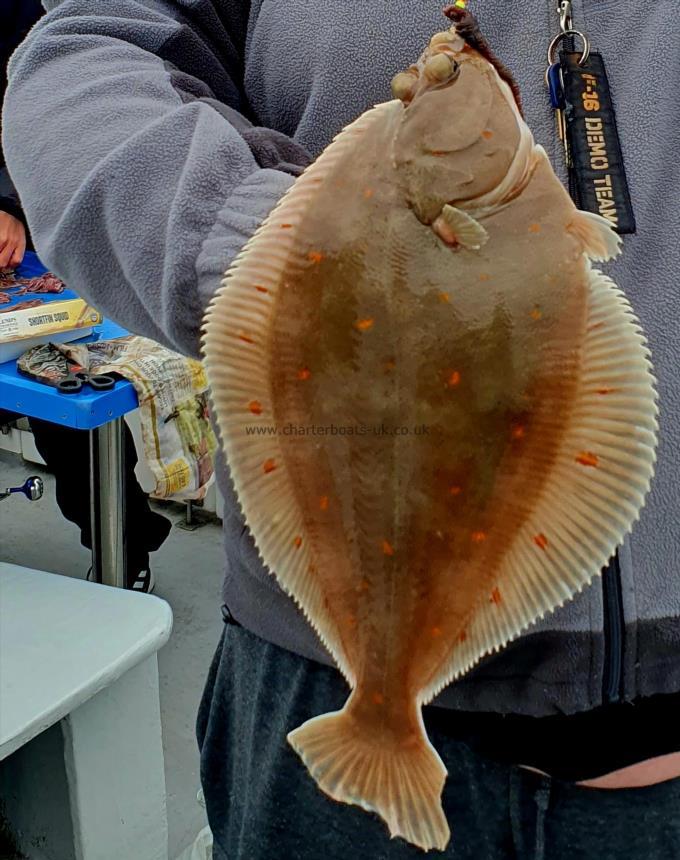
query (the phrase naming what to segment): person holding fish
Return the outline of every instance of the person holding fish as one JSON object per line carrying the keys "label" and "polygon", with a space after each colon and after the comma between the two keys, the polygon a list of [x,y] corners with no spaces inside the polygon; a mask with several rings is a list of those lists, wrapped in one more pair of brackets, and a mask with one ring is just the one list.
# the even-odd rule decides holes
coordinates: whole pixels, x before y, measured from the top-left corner
{"label": "person holding fish", "polygon": [[[204,355],[226,459],[224,629],[208,677],[198,719],[201,773],[216,858],[418,857],[425,850],[451,858],[680,858],[680,534],[678,320],[678,108],[680,7],[662,2],[629,21],[606,3],[490,0],[442,8],[440,2],[390,4],[139,0],[55,2],[12,61],[4,138],[10,170],[24,199],[37,246],[51,268],[114,319],[191,356]],[[50,164],[36,157],[50,142]]]}

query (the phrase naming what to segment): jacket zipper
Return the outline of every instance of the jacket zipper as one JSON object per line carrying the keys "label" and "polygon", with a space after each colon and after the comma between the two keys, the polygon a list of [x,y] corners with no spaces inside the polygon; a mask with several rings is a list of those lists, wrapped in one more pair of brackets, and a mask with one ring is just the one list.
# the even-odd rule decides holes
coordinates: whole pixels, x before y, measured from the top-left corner
{"label": "jacket zipper", "polygon": [[620,702],[623,697],[624,618],[620,565],[618,553],[614,554],[609,564],[602,572],[603,606],[603,632],[604,648],[602,698],[605,704]]}
{"label": "jacket zipper", "polygon": [[[605,704],[620,702],[623,698],[623,674],[625,621],[624,617],[620,563],[618,553],[615,553],[607,566],[602,572],[603,612],[603,660],[602,699]],[[560,28],[562,32],[571,31],[573,27],[572,4],[571,0],[557,0],[556,9],[560,19]],[[580,201],[576,185],[574,172],[567,158],[569,192],[576,206],[580,207]],[[565,45],[568,50],[574,50],[573,38],[565,38]]]}

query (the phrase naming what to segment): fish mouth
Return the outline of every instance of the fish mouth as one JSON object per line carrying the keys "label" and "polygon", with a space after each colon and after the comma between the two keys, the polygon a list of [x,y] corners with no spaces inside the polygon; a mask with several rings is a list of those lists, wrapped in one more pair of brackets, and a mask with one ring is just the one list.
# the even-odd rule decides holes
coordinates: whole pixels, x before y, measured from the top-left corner
{"label": "fish mouth", "polygon": [[520,117],[525,120],[519,87],[513,75],[493,52],[481,32],[476,18],[468,11],[455,6],[449,6],[444,9],[444,14],[455,23],[449,30],[435,34],[417,61],[392,79],[392,92],[394,97],[399,99],[407,106],[418,96],[427,91],[446,88],[454,84],[459,77],[461,65],[465,63],[482,64],[493,67],[501,80],[508,86]]}

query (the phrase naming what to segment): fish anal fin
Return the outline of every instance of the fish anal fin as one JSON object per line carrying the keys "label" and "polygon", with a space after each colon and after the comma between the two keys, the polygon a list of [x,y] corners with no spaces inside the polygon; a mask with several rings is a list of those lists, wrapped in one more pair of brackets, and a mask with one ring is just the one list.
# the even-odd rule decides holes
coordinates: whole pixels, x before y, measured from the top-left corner
{"label": "fish anal fin", "polygon": [[616,233],[611,224],[607,219],[595,213],[577,210],[573,218],[565,229],[573,235],[582,246],[584,252],[592,261],[608,261],[619,255],[622,241],[620,236]]}
{"label": "fish anal fin", "polygon": [[658,429],[655,384],[644,336],[623,293],[603,274],[591,269],[587,325],[578,380],[570,412],[543,487],[501,561],[494,584],[480,602],[467,625],[465,637],[458,640],[449,655],[419,694],[419,704],[427,703],[447,684],[464,674],[485,655],[498,651],[525,631],[533,623],[574,597],[600,572],[638,518],[654,472],[656,438]]}
{"label": "fish anal fin", "polygon": [[479,250],[488,240],[488,234],[485,228],[476,220],[462,210],[447,204],[443,208],[441,213],[434,221],[432,227],[436,234],[447,244],[454,247],[459,245],[469,250]]}
{"label": "fish anal fin", "polygon": [[380,815],[386,823],[392,837],[398,836],[426,851],[432,849],[444,850],[449,841],[450,831],[441,804],[441,797],[447,770],[420,727],[418,736],[401,738],[390,733],[379,733],[352,716],[351,707],[355,692],[343,709],[312,718],[288,735],[288,741],[303,761],[319,787],[328,795],[338,801],[356,805]]}

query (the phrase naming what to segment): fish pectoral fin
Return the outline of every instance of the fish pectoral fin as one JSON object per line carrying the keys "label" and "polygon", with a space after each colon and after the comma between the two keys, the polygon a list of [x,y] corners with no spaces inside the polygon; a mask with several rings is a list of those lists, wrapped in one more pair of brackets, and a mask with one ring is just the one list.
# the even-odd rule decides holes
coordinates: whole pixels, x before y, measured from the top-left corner
{"label": "fish pectoral fin", "polygon": [[579,210],[571,222],[567,225],[566,230],[573,235],[582,246],[584,252],[592,261],[608,261],[619,255],[622,242],[621,237],[617,234],[608,220],[598,214]]}
{"label": "fish pectoral fin", "polygon": [[389,733],[376,733],[349,713],[349,702],[342,710],[314,717],[287,735],[287,740],[303,761],[320,788],[333,799],[374,811],[386,822],[392,837],[399,836],[426,851],[433,849],[444,850],[450,839],[450,831],[442,808],[441,797],[447,771],[441,759],[421,731],[419,736],[392,737]]}
{"label": "fish pectoral fin", "polygon": [[460,245],[469,250],[478,250],[489,240],[488,232],[478,221],[462,210],[445,203],[441,213],[433,223],[433,229],[446,244],[453,246]]}

